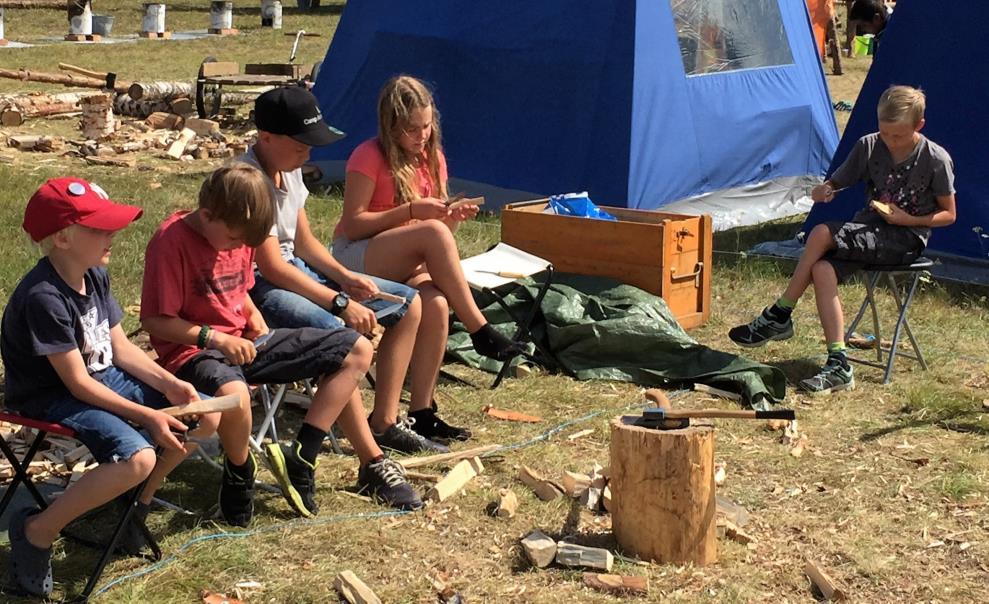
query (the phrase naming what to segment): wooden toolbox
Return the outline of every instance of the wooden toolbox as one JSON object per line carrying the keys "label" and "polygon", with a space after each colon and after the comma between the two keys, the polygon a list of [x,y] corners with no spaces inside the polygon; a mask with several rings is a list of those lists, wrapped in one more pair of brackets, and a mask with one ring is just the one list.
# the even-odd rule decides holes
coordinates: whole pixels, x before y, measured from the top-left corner
{"label": "wooden toolbox", "polygon": [[712,258],[712,223],[710,215],[692,216],[660,212],[607,207],[601,209],[617,217],[619,221],[608,221],[543,213],[549,199],[542,199],[506,205],[502,212],[501,241],[551,261],[558,271],[587,275],[610,277],[650,292],[663,298],[681,325],[687,329],[702,325],[709,319]]}

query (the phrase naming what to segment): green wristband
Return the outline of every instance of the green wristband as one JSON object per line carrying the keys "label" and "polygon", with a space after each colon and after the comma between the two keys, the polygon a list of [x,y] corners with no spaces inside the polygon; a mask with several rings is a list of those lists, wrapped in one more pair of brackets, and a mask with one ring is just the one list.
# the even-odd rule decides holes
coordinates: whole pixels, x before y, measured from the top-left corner
{"label": "green wristband", "polygon": [[212,329],[209,325],[202,325],[199,332],[198,339],[198,347],[201,349],[205,349],[207,344],[207,337]]}

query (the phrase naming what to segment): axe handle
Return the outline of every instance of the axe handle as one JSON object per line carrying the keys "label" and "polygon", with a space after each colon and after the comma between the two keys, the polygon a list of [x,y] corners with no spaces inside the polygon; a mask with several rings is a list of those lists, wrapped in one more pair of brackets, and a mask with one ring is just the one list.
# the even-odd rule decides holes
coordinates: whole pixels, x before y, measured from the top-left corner
{"label": "axe handle", "polygon": [[794,420],[795,416],[794,410],[786,409],[782,409],[766,411],[748,410],[699,409],[701,410],[666,410],[665,417],[670,419],[693,418],[728,418],[751,419],[771,419]]}

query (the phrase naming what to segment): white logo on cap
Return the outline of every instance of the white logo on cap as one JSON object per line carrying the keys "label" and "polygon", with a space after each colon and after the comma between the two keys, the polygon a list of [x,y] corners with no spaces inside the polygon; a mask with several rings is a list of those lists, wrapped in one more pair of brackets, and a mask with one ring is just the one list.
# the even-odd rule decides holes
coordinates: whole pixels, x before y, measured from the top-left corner
{"label": "white logo on cap", "polygon": [[109,200],[108,194],[98,185],[90,183],[90,187],[94,193],[95,193],[100,197],[105,200]]}
{"label": "white logo on cap", "polygon": [[321,118],[320,114],[316,116],[311,118],[307,118],[303,120],[304,125],[311,125],[317,123]]}
{"label": "white logo on cap", "polygon": [[71,195],[80,196],[84,195],[86,192],[85,186],[78,182],[73,182],[69,184],[67,190]]}

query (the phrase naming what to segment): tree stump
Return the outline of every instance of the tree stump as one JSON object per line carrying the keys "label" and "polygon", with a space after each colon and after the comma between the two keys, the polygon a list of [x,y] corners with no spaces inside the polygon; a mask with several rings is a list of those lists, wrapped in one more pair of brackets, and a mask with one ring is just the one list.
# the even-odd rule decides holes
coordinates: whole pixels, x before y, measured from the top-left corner
{"label": "tree stump", "polygon": [[613,531],[617,541],[626,554],[661,563],[707,565],[716,561],[716,507],[714,473],[714,430],[712,425],[698,424],[696,419],[689,428],[673,430],[655,430],[632,425],[620,416],[611,422],[611,503]]}

